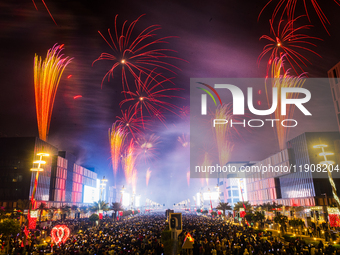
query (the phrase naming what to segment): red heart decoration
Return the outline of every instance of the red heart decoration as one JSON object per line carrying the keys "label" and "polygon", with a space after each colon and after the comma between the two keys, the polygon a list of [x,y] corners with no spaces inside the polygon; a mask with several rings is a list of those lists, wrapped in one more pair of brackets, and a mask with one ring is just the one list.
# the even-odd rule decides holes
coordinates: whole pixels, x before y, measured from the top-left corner
{"label": "red heart decoration", "polygon": [[57,244],[61,243],[65,243],[70,234],[70,229],[65,225],[57,225],[52,229],[51,233],[51,237],[53,242]]}

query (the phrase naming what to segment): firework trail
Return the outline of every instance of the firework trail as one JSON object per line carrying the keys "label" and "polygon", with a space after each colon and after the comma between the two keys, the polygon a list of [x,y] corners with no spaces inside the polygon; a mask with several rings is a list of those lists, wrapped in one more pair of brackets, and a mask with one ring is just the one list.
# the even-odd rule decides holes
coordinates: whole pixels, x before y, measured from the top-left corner
{"label": "firework trail", "polygon": [[188,147],[190,145],[189,138],[187,134],[182,134],[182,136],[179,136],[177,140],[179,141],[177,142],[180,142],[183,147]]}
{"label": "firework trail", "polygon": [[177,96],[169,94],[170,92],[179,91],[179,88],[168,88],[164,87],[166,82],[170,81],[170,79],[162,79],[161,81],[157,81],[157,78],[160,78],[159,74],[152,73],[148,74],[144,82],[141,81],[141,79],[135,80],[136,86],[136,91],[123,91],[124,94],[130,96],[120,102],[120,106],[126,103],[133,103],[133,107],[140,115],[144,128],[144,117],[147,112],[149,116],[156,116],[165,126],[165,118],[160,110],[165,110],[175,114],[177,113],[173,110],[178,107],[171,103],[165,100],[171,100],[174,98],[182,98]]}
{"label": "firework trail", "polygon": [[[55,24],[56,26],[57,24],[49,10],[44,0],[42,0],[42,2],[44,5],[50,16]],[[36,5],[34,0],[32,0],[32,1],[34,5],[36,10],[38,10],[37,6]]]}
{"label": "firework trail", "polygon": [[[298,1],[299,0],[279,0],[274,10],[272,15],[272,19],[274,20],[279,11],[282,10],[281,18],[279,19],[282,19],[284,14],[288,14],[287,15],[288,20],[293,20],[295,16],[296,5]],[[317,0],[310,0],[310,2],[319,18],[323,26],[328,34],[329,34],[329,32],[326,27],[327,23],[329,25],[330,23],[325,14],[319,5]],[[308,14],[306,0],[303,0],[304,7],[306,16],[308,17],[309,23],[310,21],[309,12]],[[264,7],[261,11],[258,17],[258,19],[261,15],[263,11],[273,0],[269,0],[269,1]],[[334,0],[334,2],[340,6],[340,1],[338,0]]]}
{"label": "firework trail", "polygon": [[[281,88],[301,88],[306,80],[300,77],[288,76],[288,71],[290,70],[284,71],[283,64],[283,60],[284,56],[280,57],[282,58],[277,58],[272,62],[271,71],[272,82],[271,86],[267,86],[267,82],[265,85],[267,99],[269,106],[269,89],[277,88],[277,99],[278,97],[277,107],[274,113],[274,118],[278,120],[277,123],[280,123],[285,119],[292,119],[294,113],[295,105],[291,104],[286,104],[286,115],[281,115]],[[279,124],[276,124],[276,128],[275,131],[278,139],[280,150],[282,150],[285,148],[287,139],[288,138],[289,128],[283,126]],[[286,95],[287,99],[295,99],[299,97],[299,93],[287,93]]]}
{"label": "firework trail", "polygon": [[188,171],[187,174],[187,182],[189,188],[190,186],[190,171]]}
{"label": "firework trail", "polygon": [[111,149],[111,155],[114,177],[116,177],[116,175],[118,168],[119,162],[121,158],[122,150],[123,145],[128,133],[124,128],[117,123],[119,122],[115,122],[112,127],[109,131],[109,137]]}
{"label": "firework trail", "polygon": [[42,61],[42,58],[35,54],[34,61],[34,77],[35,97],[37,117],[38,126],[39,134],[40,139],[47,141],[49,131],[52,112],[55,98],[57,90],[60,80],[65,68],[70,62],[73,59],[68,57],[63,58],[63,54],[60,54],[63,45],[59,46],[60,45],[55,44],[52,48],[48,50],[46,57],[44,61]]}
{"label": "firework trail", "polygon": [[147,187],[151,176],[151,172],[153,171],[150,171],[150,168],[148,168],[146,174],[146,185]]}
{"label": "firework trail", "polygon": [[[208,167],[212,165],[212,162],[209,156],[208,152],[205,152],[202,164],[202,167],[208,169]],[[207,186],[209,185],[209,177],[208,179],[209,174],[206,170],[205,177],[205,178]]]}
{"label": "firework trail", "polygon": [[154,158],[157,152],[157,149],[156,144],[157,146],[160,142],[159,139],[160,137],[154,134],[150,134],[152,135],[143,136],[139,138],[138,137],[136,141],[137,149],[137,153],[138,157],[143,158],[146,160],[144,161]]}
{"label": "firework trail", "polygon": [[141,118],[137,116],[138,111],[135,111],[130,105],[129,109],[125,110],[126,111],[121,110],[122,116],[123,117],[117,116],[116,116],[119,125],[125,128],[130,132],[134,139],[136,134],[140,134],[143,127],[142,124],[142,120]]}
{"label": "firework trail", "polygon": [[296,50],[302,50],[306,52],[310,52],[320,57],[322,57],[314,51],[308,48],[308,46],[312,46],[316,47],[315,44],[310,42],[310,40],[322,40],[322,39],[304,34],[301,30],[311,29],[312,25],[304,25],[296,27],[293,27],[294,22],[302,16],[289,21],[284,25],[284,21],[282,20],[279,21],[277,31],[275,31],[272,20],[268,21],[270,22],[272,36],[264,35],[259,38],[261,39],[265,39],[270,42],[266,45],[265,45],[261,53],[258,58],[258,64],[267,53],[271,53],[267,65],[267,75],[270,66],[274,59],[285,55],[288,62],[295,72],[298,75],[297,68],[304,72],[302,66],[302,65],[307,66],[305,62],[311,63],[307,58]]}
{"label": "firework trail", "polygon": [[122,161],[124,170],[125,178],[128,184],[131,184],[132,182],[135,170],[136,158],[136,156],[134,144],[134,140],[132,138],[126,150]]}
{"label": "firework trail", "polygon": [[114,70],[119,67],[121,67],[121,72],[123,91],[126,85],[128,91],[129,90],[127,73],[130,73],[137,81],[139,78],[137,74],[141,73],[145,74],[149,74],[153,68],[158,68],[169,71],[175,74],[176,73],[170,69],[174,68],[179,70],[177,67],[164,61],[167,59],[181,59],[170,55],[168,53],[177,51],[161,47],[161,45],[168,43],[166,39],[173,38],[173,36],[163,37],[155,40],[156,32],[162,28],[158,25],[152,25],[146,28],[135,37],[132,35],[135,25],[143,15],[131,22],[129,26],[127,26],[127,21],[124,22],[121,31],[117,27],[117,19],[118,15],[115,16],[115,30],[113,36],[109,28],[108,31],[108,39],[106,39],[100,31],[98,31],[101,36],[114,52],[112,53],[102,53],[99,58],[94,61],[93,63],[100,60],[109,60],[115,62],[111,68],[106,74],[102,81],[102,85],[107,76],[108,79],[114,76]]}
{"label": "firework trail", "polygon": [[137,193],[136,192],[137,176],[137,171],[135,168],[132,172],[131,178],[131,182],[133,194]]}
{"label": "firework trail", "polygon": [[[233,145],[228,139],[230,135],[231,131],[232,128],[228,125],[217,125],[213,131],[214,133],[218,151],[219,163],[221,167],[225,165],[229,160],[231,151],[233,150]],[[217,107],[213,117],[215,119],[224,119],[228,121],[229,122],[233,115],[232,112],[232,105],[230,104],[226,104],[228,105],[223,104],[223,105]]]}

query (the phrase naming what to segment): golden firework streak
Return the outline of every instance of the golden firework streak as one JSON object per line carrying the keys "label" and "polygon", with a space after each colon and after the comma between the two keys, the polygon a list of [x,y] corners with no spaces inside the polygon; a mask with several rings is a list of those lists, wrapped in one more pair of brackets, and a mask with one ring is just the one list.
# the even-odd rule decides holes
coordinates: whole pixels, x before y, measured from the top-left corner
{"label": "golden firework streak", "polygon": [[35,54],[34,61],[34,77],[35,97],[37,118],[39,134],[40,139],[47,141],[54,102],[58,86],[65,67],[69,64],[72,59],[66,58],[61,54],[62,46],[55,44],[52,48],[48,50],[47,55],[44,61],[42,61],[42,58]]}
{"label": "golden firework streak", "polygon": [[[265,87],[268,105],[269,105],[269,93],[268,89],[277,88],[277,107],[274,113],[274,118],[278,120],[276,126],[275,132],[279,143],[280,150],[285,149],[288,136],[289,132],[289,128],[282,125],[281,126],[281,122],[286,119],[292,119],[294,113],[295,105],[287,104],[286,115],[281,115],[281,88],[301,88],[306,80],[300,77],[288,76],[288,70],[284,70],[283,62],[284,54],[281,58],[277,58],[273,60],[271,68],[271,77],[274,79],[271,79],[272,83],[271,86],[267,86],[267,82],[265,83]],[[287,93],[286,96],[287,99],[295,99],[299,97],[299,93]]]}

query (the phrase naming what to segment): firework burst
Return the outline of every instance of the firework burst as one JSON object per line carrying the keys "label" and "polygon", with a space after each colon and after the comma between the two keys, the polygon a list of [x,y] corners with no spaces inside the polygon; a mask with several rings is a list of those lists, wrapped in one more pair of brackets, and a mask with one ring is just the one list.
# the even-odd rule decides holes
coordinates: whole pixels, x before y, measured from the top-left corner
{"label": "firework burst", "polygon": [[188,147],[190,144],[189,138],[187,134],[182,134],[182,136],[179,136],[177,140],[179,141],[177,142],[180,142],[183,147]]}
{"label": "firework burst", "polygon": [[129,144],[126,150],[122,160],[125,177],[128,184],[130,184],[132,183],[135,172],[136,156],[135,150],[134,141],[135,140],[131,139]]}
{"label": "firework burst", "polygon": [[[272,15],[272,19],[275,19],[276,15],[282,10],[282,12],[281,19],[282,19],[284,14],[286,14],[288,19],[289,20],[293,20],[295,16],[296,4],[297,6],[298,0],[279,0],[274,10]],[[327,23],[329,25],[330,23],[325,14],[322,10],[317,0],[310,0],[310,2],[319,18],[323,26],[327,32],[329,35],[329,33],[326,27]],[[303,0],[304,10],[305,8],[305,13],[308,18],[308,19],[310,23],[310,19],[309,14],[307,8],[307,1]],[[269,1],[260,12],[259,17],[260,17],[265,8],[274,0],[269,0]],[[334,2],[340,6],[340,1],[338,0],[334,0]]]}
{"label": "firework burst", "polygon": [[118,124],[123,127],[126,128],[130,132],[133,137],[134,138],[135,138],[135,134],[140,134],[143,127],[141,118],[137,116],[138,112],[139,111],[134,110],[130,105],[129,109],[125,110],[126,111],[121,110],[122,116],[123,117],[118,116],[116,117],[118,120]]}
{"label": "firework burst", "polygon": [[179,116],[181,116],[183,118],[188,117],[190,113],[190,108],[188,106],[184,106],[180,108],[179,109]]}
{"label": "firework burst", "polygon": [[109,131],[109,137],[111,149],[111,157],[114,175],[115,178],[118,168],[119,162],[121,158],[122,148],[124,144],[124,142],[128,134],[128,133],[125,129],[125,128],[119,125],[118,122],[115,122],[112,127]]}
{"label": "firework burst", "polygon": [[150,134],[152,135],[148,135],[137,138],[136,142],[137,146],[137,153],[138,157],[143,158],[144,158],[145,161],[153,159],[156,155],[157,151],[157,147],[156,146],[160,143],[159,139],[160,137],[154,134]]}
{"label": "firework burst", "polygon": [[115,16],[115,30],[113,36],[109,28],[108,31],[108,39],[106,39],[100,31],[98,31],[101,36],[114,52],[112,53],[102,53],[99,58],[94,61],[95,62],[101,60],[109,60],[115,62],[111,68],[106,74],[102,80],[102,84],[107,77],[109,79],[114,76],[114,70],[119,67],[121,68],[121,72],[123,91],[126,85],[128,91],[129,90],[127,73],[130,73],[134,79],[139,79],[138,74],[140,73],[149,74],[153,68],[158,68],[175,73],[172,69],[178,69],[177,67],[164,61],[167,59],[179,59],[179,58],[169,55],[170,52],[176,52],[173,50],[161,47],[161,46],[168,43],[166,39],[173,38],[173,36],[163,37],[158,39],[154,39],[157,31],[162,28],[158,25],[152,25],[146,28],[135,37],[132,35],[136,24],[143,15],[142,15],[127,26],[127,21],[124,22],[121,31],[117,27],[117,19],[118,15]]}
{"label": "firework burst", "polygon": [[57,90],[60,80],[65,68],[69,64],[72,59],[67,57],[63,58],[63,55],[59,53],[62,51],[62,46],[55,44],[52,48],[48,50],[47,55],[44,61],[42,61],[42,58],[35,54],[34,63],[34,77],[35,97],[37,117],[38,126],[39,134],[40,139],[47,141],[53,107],[56,94]]}
{"label": "firework burst", "polygon": [[136,112],[140,115],[144,128],[144,118],[146,114],[157,117],[165,126],[165,117],[161,111],[161,110],[165,110],[175,114],[177,113],[174,110],[177,106],[167,101],[175,98],[182,98],[177,96],[169,94],[170,92],[179,91],[179,88],[168,88],[164,87],[166,82],[170,81],[170,79],[162,79],[161,81],[157,81],[157,78],[161,78],[159,74],[155,74],[152,72],[148,74],[144,82],[139,79],[135,81],[136,85],[136,91],[123,91],[124,94],[130,96],[120,102],[120,107],[126,103],[133,103],[133,107]]}
{"label": "firework burst", "polygon": [[297,68],[304,72],[302,66],[302,65],[307,66],[306,63],[307,62],[311,64],[309,60],[299,52],[296,50],[301,50],[306,52],[310,52],[320,57],[322,56],[307,47],[310,46],[316,47],[316,45],[309,40],[322,40],[322,39],[315,37],[310,36],[302,33],[302,30],[310,29],[313,25],[304,25],[296,27],[293,26],[294,22],[302,16],[289,21],[284,25],[284,21],[280,19],[278,26],[277,31],[275,31],[272,20],[270,20],[270,24],[271,28],[272,36],[264,35],[260,37],[260,41],[262,39],[268,40],[270,42],[264,46],[262,53],[258,56],[258,64],[267,53],[271,53],[269,59],[267,66],[267,74],[269,69],[269,68],[274,59],[285,55],[288,62],[295,72],[298,75]]}
{"label": "firework burst", "polygon": [[[277,107],[274,113],[274,118],[279,121],[276,123],[281,123],[285,119],[292,119],[294,113],[295,105],[291,104],[287,104],[286,107],[287,115],[281,115],[281,88],[301,88],[306,80],[299,77],[288,76],[288,71],[290,70],[285,71],[283,67],[284,63],[283,62],[283,55],[281,58],[277,58],[272,62],[271,69],[271,77],[274,79],[271,79],[272,83],[270,87],[270,91],[273,88],[277,88],[278,98]],[[280,150],[282,150],[285,148],[288,135],[290,129],[281,125],[276,125],[275,131],[278,139]],[[299,93],[287,93],[286,95],[287,99],[295,99],[299,97]],[[269,105],[268,87],[266,83],[266,94],[268,103]]]}

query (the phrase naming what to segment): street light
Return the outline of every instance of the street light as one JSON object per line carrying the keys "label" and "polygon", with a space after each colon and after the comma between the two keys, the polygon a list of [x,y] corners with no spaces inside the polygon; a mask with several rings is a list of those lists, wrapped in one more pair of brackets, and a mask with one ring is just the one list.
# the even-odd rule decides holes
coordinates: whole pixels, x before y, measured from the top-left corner
{"label": "street light", "polygon": [[332,173],[329,168],[330,165],[334,164],[334,161],[331,161],[327,160],[327,156],[332,155],[334,155],[334,153],[329,152],[325,152],[324,148],[329,146],[325,144],[320,144],[318,145],[313,146],[313,148],[318,148],[322,150],[322,152],[318,154],[320,155],[318,156],[323,156],[324,160],[325,161],[321,161],[320,164],[325,165],[327,165],[327,171],[330,184],[331,184],[333,196],[336,202],[336,204],[340,212],[340,202],[337,192],[335,184],[333,180]]}
{"label": "street light", "polygon": [[43,157],[46,157],[51,156],[47,153],[37,153],[37,156],[41,157],[37,160],[33,161],[33,164],[38,164],[38,166],[36,168],[34,167],[29,170],[36,173],[34,187],[32,192],[31,203],[31,209],[34,209],[35,194],[36,192],[38,182],[39,174],[40,172],[44,171],[42,167],[41,169],[41,165],[46,164],[46,161],[42,160]]}

